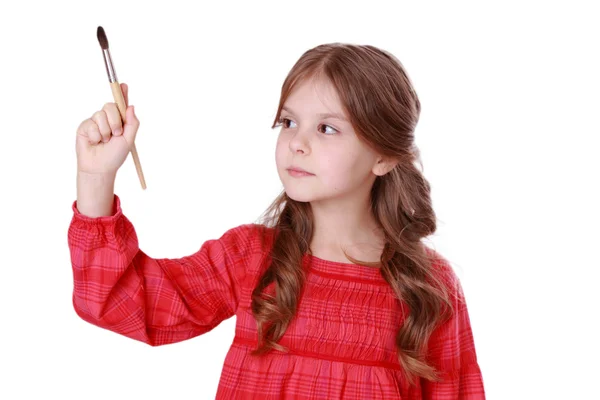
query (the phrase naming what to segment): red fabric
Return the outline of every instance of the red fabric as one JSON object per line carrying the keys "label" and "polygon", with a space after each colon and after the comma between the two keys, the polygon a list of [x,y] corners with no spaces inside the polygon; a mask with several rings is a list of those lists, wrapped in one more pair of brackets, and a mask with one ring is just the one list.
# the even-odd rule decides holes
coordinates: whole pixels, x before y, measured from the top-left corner
{"label": "red fabric", "polygon": [[247,224],[228,229],[219,239],[207,240],[195,254],[177,259],[153,259],[139,249],[135,228],[122,212],[119,196],[115,195],[112,216],[92,218],[80,214],[74,201],[72,207],[74,214],[67,232],[74,278],[73,305],[77,314],[87,322],[153,346],[174,343],[195,337],[211,330],[225,319],[236,316],[235,338],[225,359],[216,399],[336,399],[341,398],[418,400],[485,399],[482,377],[477,361],[468,313],[459,281],[445,260],[436,264],[451,282],[456,296],[454,318],[438,328],[430,339],[428,360],[443,373],[445,380],[440,384],[422,380],[410,389],[403,378],[397,358],[394,337],[407,308],[397,300],[389,286],[375,268],[323,260],[307,254],[303,259],[307,280],[299,302],[298,312],[279,343],[290,350],[286,354],[275,350],[260,358],[248,354],[256,345],[256,324],[251,312],[251,292],[259,275],[261,262],[268,257],[269,240],[263,248],[260,238],[261,225]]}

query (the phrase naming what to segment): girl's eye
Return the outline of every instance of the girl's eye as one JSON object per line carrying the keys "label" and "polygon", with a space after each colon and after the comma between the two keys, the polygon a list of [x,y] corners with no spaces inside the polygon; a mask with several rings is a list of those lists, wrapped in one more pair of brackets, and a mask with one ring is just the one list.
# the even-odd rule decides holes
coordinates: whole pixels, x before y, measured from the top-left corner
{"label": "girl's eye", "polygon": [[331,129],[333,132],[333,134],[337,133],[337,130],[332,127],[328,125],[323,124],[319,127],[326,127],[331,128]]}
{"label": "girl's eye", "polygon": [[[291,126],[286,125],[289,123],[294,123],[294,122],[287,118],[280,118],[278,122],[280,124],[285,128],[291,128]],[[319,126],[319,128],[324,127],[332,129],[330,130],[331,134],[334,134],[338,132],[336,129],[328,125],[324,124],[323,124]],[[328,133],[324,132],[322,132],[326,134]]]}
{"label": "girl's eye", "polygon": [[292,123],[294,122],[287,118],[280,118],[279,120],[279,124],[282,124],[284,128],[289,128],[289,126],[287,126],[287,122]]}

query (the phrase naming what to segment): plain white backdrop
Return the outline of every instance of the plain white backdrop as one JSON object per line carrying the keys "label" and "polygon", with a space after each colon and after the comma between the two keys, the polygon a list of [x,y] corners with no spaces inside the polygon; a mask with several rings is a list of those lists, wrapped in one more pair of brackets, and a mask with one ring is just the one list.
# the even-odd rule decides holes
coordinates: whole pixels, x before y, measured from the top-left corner
{"label": "plain white backdrop", "polygon": [[423,106],[415,135],[439,220],[438,231],[428,239],[454,267],[463,284],[488,399],[600,399],[596,384],[600,354],[598,314],[600,139],[599,16],[591,1],[409,2],[232,2],[204,5],[199,2],[41,2],[3,2],[0,7],[1,139],[0,143],[2,276],[0,280],[0,398],[5,399],[212,399],[215,395],[224,357],[234,336],[235,316],[205,335],[177,344],[152,347],[81,321],[72,308],[72,273],[66,237],[76,193],[75,133],[79,123],[113,100],[96,34],[99,24],[105,29],[119,80],[130,85],[130,99],[141,122],[136,143],[148,188],[142,190],[130,155],[118,173],[115,191],[121,197],[124,213],[135,225],[141,249],[151,256],[176,258],[195,253],[206,239],[217,238],[229,228],[256,220],[281,189],[274,158],[277,130],[271,129],[283,80],[301,53],[319,44],[336,41],[375,45],[394,53],[405,66]]}

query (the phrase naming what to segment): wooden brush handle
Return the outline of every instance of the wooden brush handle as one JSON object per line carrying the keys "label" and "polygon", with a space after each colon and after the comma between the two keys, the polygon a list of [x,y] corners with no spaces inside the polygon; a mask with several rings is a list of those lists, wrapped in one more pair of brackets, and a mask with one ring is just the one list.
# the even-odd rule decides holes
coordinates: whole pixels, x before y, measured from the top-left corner
{"label": "wooden brush handle", "polygon": [[[123,123],[124,125],[126,122],[126,106],[123,94],[119,82],[112,82],[110,83],[114,99],[120,112]],[[146,189],[146,185],[135,143],[132,143],[130,150],[137,172],[141,185],[144,190]]]}

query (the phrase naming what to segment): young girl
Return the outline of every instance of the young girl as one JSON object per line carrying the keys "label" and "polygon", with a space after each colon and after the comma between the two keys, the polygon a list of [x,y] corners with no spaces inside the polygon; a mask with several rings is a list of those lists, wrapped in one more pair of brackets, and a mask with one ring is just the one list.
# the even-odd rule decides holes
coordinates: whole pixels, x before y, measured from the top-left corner
{"label": "young girl", "polygon": [[[420,102],[401,63],[389,53],[373,46],[332,43],[315,47],[302,55],[285,79],[273,128],[281,126],[276,148],[276,166],[284,189],[257,223],[242,224],[225,232],[219,239],[207,240],[195,254],[177,259],[153,259],[139,249],[135,228],[122,212],[119,197],[113,193],[115,174],[126,158],[140,123],[130,105],[123,126],[115,103],[109,103],[80,125],[77,132],[78,186],[68,237],[74,277],[73,305],[78,315],[88,322],[154,346],[178,342],[207,333],[228,317],[236,316],[235,338],[223,364],[217,399],[233,399],[485,399],[467,308],[460,283],[446,259],[420,241],[436,231],[436,218],[431,204],[429,184],[414,164],[421,159],[414,143],[414,132],[420,113]],[[129,88],[122,84],[127,102]]]}

